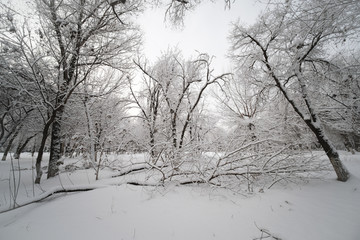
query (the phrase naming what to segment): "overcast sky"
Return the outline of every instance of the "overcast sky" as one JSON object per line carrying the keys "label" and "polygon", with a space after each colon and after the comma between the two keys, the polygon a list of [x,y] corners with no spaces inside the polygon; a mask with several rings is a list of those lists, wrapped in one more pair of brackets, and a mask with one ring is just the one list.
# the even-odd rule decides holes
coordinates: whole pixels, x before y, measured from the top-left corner
{"label": "overcast sky", "polygon": [[229,43],[228,39],[231,23],[240,19],[241,23],[250,24],[255,21],[260,9],[261,5],[254,0],[237,0],[232,4],[230,9],[225,9],[225,0],[218,0],[214,3],[208,0],[203,0],[202,4],[193,11],[187,13],[185,20],[183,29],[175,29],[167,23],[164,23],[164,19],[165,9],[151,9],[147,11],[140,17],[139,22],[145,34],[144,38],[145,44],[143,48],[147,58],[153,62],[160,56],[161,52],[165,51],[170,47],[177,46],[183,53],[186,58],[196,55],[196,51],[207,53],[217,57],[214,61],[214,67],[216,67],[216,72],[222,72],[228,70],[228,62],[225,58],[229,47]]}
{"label": "overcast sky", "polygon": [[[240,19],[241,23],[250,24],[255,21],[262,5],[256,0],[237,0],[231,4],[231,9],[225,8],[225,0],[217,0],[213,2],[209,0],[204,0],[195,10],[187,12],[184,23],[184,27],[180,29],[176,29],[169,24],[164,22],[165,13],[165,9],[149,9],[142,14],[138,20],[144,34],[144,44],[143,49],[146,56],[152,63],[164,52],[170,47],[178,47],[186,58],[196,55],[196,51],[209,54],[216,57],[213,62],[217,72],[223,72],[227,70],[229,64],[225,57],[229,47],[229,43],[228,39],[231,23]],[[0,0],[0,2],[6,3],[11,2],[17,9],[26,10],[28,9],[24,3],[29,3],[32,1],[24,0]]]}

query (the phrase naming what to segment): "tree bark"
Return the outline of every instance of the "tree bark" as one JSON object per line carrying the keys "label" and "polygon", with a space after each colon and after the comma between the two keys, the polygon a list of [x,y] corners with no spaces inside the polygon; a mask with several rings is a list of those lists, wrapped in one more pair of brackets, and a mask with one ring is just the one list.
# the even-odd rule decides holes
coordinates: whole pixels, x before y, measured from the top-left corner
{"label": "tree bark", "polygon": [[5,133],[4,120],[7,113],[6,111],[0,119],[0,148],[2,144],[1,143],[2,138],[3,138]]}
{"label": "tree bark", "polygon": [[50,178],[56,176],[58,172],[58,164],[57,166],[58,161],[61,157],[61,122],[63,113],[65,108],[63,104],[62,106],[59,106],[59,107],[55,113],[54,119],[52,127],[51,137],[50,154],[48,169],[47,178]]}
{"label": "tree bark", "polygon": [[51,116],[45,124],[43,129],[41,142],[40,145],[38,152],[38,156],[37,154],[35,169],[36,167],[36,175],[35,184],[40,184],[41,178],[42,176],[41,163],[44,151],[45,145],[48,135],[49,129],[51,125],[54,120],[54,113],[53,112]]}
{"label": "tree bark", "polygon": [[176,130],[177,121],[176,123],[177,117],[177,112],[176,112],[172,109],[170,109],[171,123],[171,134],[172,144],[175,150],[177,147],[177,128]]}
{"label": "tree bark", "polygon": [[338,181],[346,182],[347,181],[349,177],[349,173],[345,166],[343,165],[339,156],[338,152],[327,138],[322,128],[313,124],[310,120],[304,120],[305,122],[312,131],[316,136],[319,143],[322,147],[329,159],[336,173]]}
{"label": "tree bark", "polygon": [[155,160],[155,141],[154,134],[151,128],[149,132],[150,138],[149,144],[150,146],[150,156],[153,161]]}

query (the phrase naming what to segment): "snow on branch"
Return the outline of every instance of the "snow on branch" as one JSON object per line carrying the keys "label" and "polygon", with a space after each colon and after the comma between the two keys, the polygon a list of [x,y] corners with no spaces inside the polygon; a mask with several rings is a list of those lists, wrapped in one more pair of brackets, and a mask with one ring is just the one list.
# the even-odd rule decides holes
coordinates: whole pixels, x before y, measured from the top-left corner
{"label": "snow on branch", "polygon": [[35,197],[19,203],[13,208],[1,207],[0,210],[0,214],[6,212],[22,207],[38,202],[39,202],[49,197],[59,193],[64,193],[79,192],[88,191],[92,190],[107,187],[103,185],[79,185],[77,186],[65,186],[67,187],[60,186],[54,187]]}

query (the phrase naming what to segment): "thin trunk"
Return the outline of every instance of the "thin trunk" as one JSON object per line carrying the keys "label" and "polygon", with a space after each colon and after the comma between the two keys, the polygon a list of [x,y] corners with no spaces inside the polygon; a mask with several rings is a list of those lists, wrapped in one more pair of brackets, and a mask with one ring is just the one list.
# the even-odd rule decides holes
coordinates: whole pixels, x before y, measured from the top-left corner
{"label": "thin trunk", "polygon": [[30,140],[34,138],[37,134],[35,134],[31,136],[26,139],[23,143],[19,142],[18,146],[14,154],[14,159],[19,159],[21,153],[26,146],[29,142]]}
{"label": "thin trunk", "polygon": [[44,151],[45,145],[48,135],[49,129],[54,119],[54,113],[49,120],[46,122],[42,132],[42,137],[36,160],[36,166],[35,164],[36,171],[36,175],[35,184],[40,184],[41,178],[42,176],[41,163]]}
{"label": "thin trunk", "polygon": [[[16,122],[12,117],[13,122],[12,127],[8,132],[8,134],[4,137],[3,135],[0,141],[0,147],[5,143],[6,143],[11,136],[15,133],[18,134],[18,132],[23,125],[25,120],[29,115],[30,112],[34,110],[34,108],[27,111],[25,109],[25,116],[21,117],[21,113],[20,116],[20,117]],[[1,127],[4,127],[2,122]],[[3,118],[5,115],[4,113]]]}
{"label": "thin trunk", "polygon": [[99,180],[99,173],[101,166],[102,154],[103,156],[104,151],[104,147],[105,139],[104,142],[103,142],[99,158],[98,164],[96,170],[96,179],[95,179],[96,181]]}
{"label": "thin trunk", "polygon": [[5,133],[4,120],[7,113],[8,112],[4,113],[0,120],[0,148],[1,146],[1,141],[4,136]]}
{"label": "thin trunk", "polygon": [[155,163],[156,159],[155,158],[157,154],[156,155],[155,142],[155,134],[157,130],[156,127],[156,123],[158,111],[159,101],[159,92],[160,94],[159,88],[155,87],[153,92],[151,96],[150,113],[150,121],[152,121],[148,123],[149,125],[150,142],[150,146],[151,152],[150,150],[151,157]]}
{"label": "thin trunk", "polygon": [[35,141],[32,148],[31,152],[31,156],[34,157],[36,149],[36,141]]}
{"label": "thin trunk", "polygon": [[[101,148],[100,145],[100,141],[101,135],[103,131],[103,129],[101,125],[101,122],[97,123],[95,123],[95,134],[96,132],[94,146],[95,157],[94,161],[97,162],[98,158],[98,154],[97,156],[98,150],[102,149]],[[102,115],[102,113],[100,110],[100,115]]]}
{"label": "thin trunk", "polygon": [[[90,139],[90,160],[92,164],[92,168],[93,167],[97,166],[95,164],[96,155],[95,150],[95,145],[94,138],[95,140],[94,134],[92,118],[91,117],[89,108],[87,102],[88,98],[86,95],[85,98],[83,101],[83,103],[85,111],[86,116],[87,124],[88,135]],[[85,93],[87,94],[86,90]]]}
{"label": "thin trunk", "polygon": [[19,132],[21,128],[20,126],[12,136],[9,141],[7,147],[6,147],[4,152],[3,154],[2,161],[5,161],[10,150],[13,142],[18,135]]}
{"label": "thin trunk", "polygon": [[0,147],[4,146],[9,139],[10,137],[10,140],[13,135],[15,131],[16,132],[18,128],[19,124],[19,122],[15,122],[17,123],[14,123],[11,129],[7,131],[9,132],[6,135],[5,133],[1,141],[0,142]]}
{"label": "thin trunk", "polygon": [[202,87],[193,106],[192,107],[189,99],[188,99],[190,107],[190,108],[187,114],[186,120],[183,127],[181,134],[179,146],[179,148],[182,148],[185,134],[189,123],[191,122],[191,119],[193,115],[193,113],[199,103],[202,96],[202,95],[208,86],[216,81],[215,79],[211,81],[210,80],[208,75],[206,84]]}
{"label": "thin trunk", "polygon": [[[188,114],[181,133],[179,144],[179,149],[181,149],[183,145],[184,138],[185,136],[186,130],[190,121],[190,116],[192,115]],[[190,127],[189,132],[190,138],[191,140],[192,132],[192,128]]]}
{"label": "thin trunk", "polygon": [[177,128],[177,122],[176,120],[177,116],[176,111],[174,114],[174,111],[171,120],[171,130],[172,148],[173,146],[172,153],[172,157],[171,155],[172,161],[171,160],[172,164],[174,170],[178,170],[180,165],[180,160],[178,148],[177,141],[177,131],[176,126]]}
{"label": "thin trunk", "polygon": [[154,134],[152,130],[151,129],[149,133],[150,137],[150,143],[149,141],[150,149],[150,155],[151,159],[155,160],[155,143]]}
{"label": "thin trunk", "polygon": [[171,135],[172,143],[175,150],[177,147],[177,139],[176,134],[177,136],[176,125],[176,120],[177,116],[176,112],[172,109],[170,109],[171,121]]}
{"label": "thin trunk", "polygon": [[176,130],[176,120],[172,120],[171,127],[172,125],[172,134],[171,132],[172,138],[173,146],[176,150],[177,147],[177,143]]}

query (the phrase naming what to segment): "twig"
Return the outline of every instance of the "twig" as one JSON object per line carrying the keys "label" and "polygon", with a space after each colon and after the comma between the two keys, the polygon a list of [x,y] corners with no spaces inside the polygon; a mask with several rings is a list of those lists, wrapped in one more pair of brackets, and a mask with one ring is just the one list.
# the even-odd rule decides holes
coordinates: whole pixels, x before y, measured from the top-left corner
{"label": "twig", "polygon": [[[255,221],[254,223],[256,227],[257,228],[258,228],[261,233],[261,236],[259,238],[255,238],[252,240],[261,240],[267,238],[271,238],[277,240],[282,240],[282,239],[278,237],[273,235],[269,230],[263,228],[259,228],[256,223]],[[265,233],[265,237],[264,235]]]}

